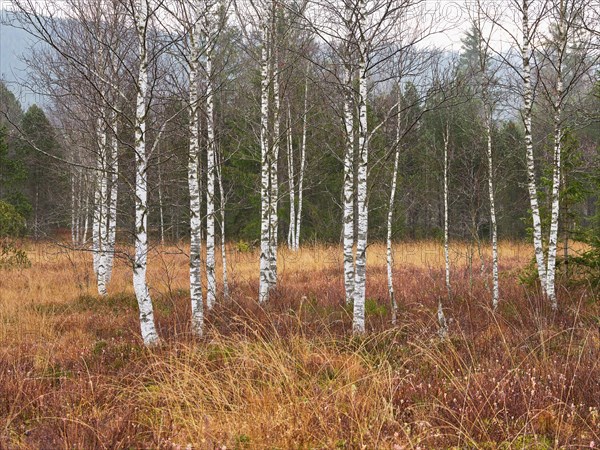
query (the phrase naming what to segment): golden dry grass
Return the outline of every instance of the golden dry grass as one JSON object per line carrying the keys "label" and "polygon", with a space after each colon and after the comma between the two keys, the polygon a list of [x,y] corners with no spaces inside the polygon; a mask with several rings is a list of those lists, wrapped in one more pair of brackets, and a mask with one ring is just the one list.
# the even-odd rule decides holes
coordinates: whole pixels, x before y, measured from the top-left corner
{"label": "golden dry grass", "polygon": [[149,279],[163,346],[150,350],[143,349],[138,336],[136,303],[131,288],[131,272],[125,259],[118,259],[108,298],[100,299],[95,294],[90,254],[50,244],[27,244],[32,268],[1,272],[0,283],[0,448],[393,448],[538,448],[586,447],[599,442],[600,355],[599,314],[594,295],[583,288],[561,288],[561,311],[553,316],[534,288],[518,284],[517,276],[531,259],[528,244],[505,242],[500,246],[502,305],[496,314],[489,307],[489,294],[480,276],[478,256],[469,269],[469,247],[455,244],[452,253],[455,294],[446,314],[453,319],[449,341],[436,338],[435,310],[438,296],[443,294],[443,252],[438,242],[403,243],[395,248],[395,275],[401,314],[398,327],[390,327],[385,284],[385,247],[377,243],[369,248],[368,335],[352,338],[350,310],[344,306],[340,248],[308,245],[297,254],[280,250],[280,286],[266,307],[256,306],[258,253],[236,251],[234,245],[228,251],[233,300],[221,303],[207,315],[207,334],[201,342],[189,335],[188,266],[185,246],[154,247],[150,258]]}

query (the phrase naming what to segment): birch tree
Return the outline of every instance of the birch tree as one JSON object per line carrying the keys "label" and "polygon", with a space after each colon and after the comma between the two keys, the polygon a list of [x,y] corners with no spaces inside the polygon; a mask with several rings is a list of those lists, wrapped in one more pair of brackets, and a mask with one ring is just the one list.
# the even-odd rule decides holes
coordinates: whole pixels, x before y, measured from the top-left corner
{"label": "birch tree", "polygon": [[554,311],[559,307],[556,292],[556,267],[559,233],[559,219],[561,215],[561,203],[560,198],[561,184],[564,178],[563,173],[562,152],[565,124],[567,120],[574,121],[581,107],[576,105],[569,113],[570,119],[566,118],[564,113],[570,102],[575,99],[583,78],[595,68],[600,56],[594,50],[592,38],[585,29],[584,22],[587,10],[591,6],[586,0],[560,0],[552,4],[549,13],[551,20],[549,36],[546,37],[543,58],[551,73],[548,79],[542,74],[540,81],[545,96],[549,101],[553,114],[552,184],[550,196],[551,205],[546,274],[546,294]]}
{"label": "birch tree", "polygon": [[287,127],[287,152],[288,174],[288,184],[289,196],[290,210],[288,234],[287,240],[288,248],[293,249],[295,248],[296,236],[296,216],[295,205],[296,201],[295,196],[295,185],[293,139],[292,130],[291,108],[288,102]]}
{"label": "birch tree", "polygon": [[[444,210],[444,228],[443,232],[444,236],[444,250],[445,272],[445,282],[448,300],[450,300],[452,295],[450,272],[449,231],[449,164],[449,152],[450,134],[449,123],[446,122],[443,133],[443,188]],[[440,320],[441,329],[445,327],[445,321]],[[440,304],[438,315],[443,315],[443,311]]]}
{"label": "birch tree", "polygon": [[135,130],[135,255],[133,267],[133,285],[138,304],[142,338],[146,345],[155,345],[158,341],[158,336],[155,325],[152,302],[148,288],[146,277],[147,273],[148,239],[147,225],[148,219],[148,184],[147,180],[148,158],[146,150],[146,121],[148,113],[148,40],[149,28],[153,12],[150,7],[149,0],[137,0],[131,10],[134,21],[138,43],[138,60],[136,89]]}
{"label": "birch tree", "polygon": [[358,157],[357,180],[357,232],[355,268],[353,330],[358,333],[363,333],[365,329],[366,268],[367,256],[368,220],[368,210],[367,187],[369,145],[368,136],[367,100],[367,55],[366,26],[366,0],[358,0],[358,21],[357,25],[358,31],[358,41],[357,45],[358,57],[358,75],[359,79],[358,98]]}
{"label": "birch tree", "polygon": [[278,12],[277,7],[278,3],[274,1],[273,6],[271,30],[272,48],[271,68],[273,91],[273,128],[271,157],[269,170],[269,245],[270,289],[274,288],[277,283],[278,230],[279,170],[279,157],[281,142],[281,103],[280,80],[280,66],[278,33],[277,20]]}
{"label": "birch tree", "polygon": [[98,144],[97,159],[96,182],[93,222],[93,237],[94,263],[97,280],[98,291],[99,295],[103,296],[107,295],[106,284],[106,265],[107,225],[107,202],[108,194],[107,165],[108,154],[107,152],[108,140],[106,126],[105,114],[103,110],[98,120],[97,140]]}
{"label": "birch tree", "polygon": [[347,31],[344,55],[344,82],[343,87],[344,107],[344,128],[345,134],[343,204],[343,243],[344,277],[346,304],[351,304],[354,298],[355,282],[354,249],[355,238],[354,215],[354,177],[355,173],[354,164],[355,157],[354,130],[355,126],[354,105],[354,82],[355,66],[353,60],[355,54],[354,47],[354,10],[351,5],[347,3],[344,20]]}
{"label": "birch tree", "polygon": [[[20,13],[18,17],[21,27],[47,45],[33,51],[33,56],[28,62],[32,71],[33,82],[44,87],[55,103],[63,112],[82,116],[75,121],[80,130],[87,127],[85,121],[93,122],[91,134],[95,143],[92,151],[95,155],[94,168],[89,170],[93,184],[92,243],[93,265],[99,295],[105,296],[112,273],[116,228],[116,207],[118,183],[118,139],[116,126],[120,100],[124,97],[122,89],[118,88],[125,57],[119,53],[123,50],[121,40],[126,28],[123,17],[123,9],[118,2],[111,2],[104,6],[71,0],[52,7],[47,3],[28,0],[18,0],[13,4]],[[86,241],[87,216],[85,216],[81,241]],[[87,198],[79,204],[87,209]],[[76,220],[73,225],[78,229],[82,224]],[[78,134],[79,143],[81,147],[82,134]]]}
{"label": "birch tree", "polygon": [[[498,252],[498,235],[496,209],[494,173],[493,142],[492,134],[493,130],[493,117],[496,100],[494,97],[495,69],[492,65],[491,52],[491,40],[495,31],[494,24],[496,20],[489,21],[490,29],[486,33],[482,14],[484,6],[479,1],[473,18],[472,16],[473,28],[477,44],[477,49],[475,74],[480,94],[483,111],[483,117],[485,130],[486,144],[488,191],[490,212],[492,263],[492,305],[495,310],[498,305],[500,296],[499,285]],[[488,15],[491,11],[485,11]]]}
{"label": "birch tree", "polygon": [[118,135],[119,131],[118,124],[118,115],[114,110],[111,114],[110,126],[111,124],[111,141],[110,168],[110,175],[111,179],[110,192],[108,200],[108,223],[107,244],[106,283],[108,284],[112,277],[114,262],[116,240],[117,218],[118,186],[119,180],[119,144]]}
{"label": "birch tree", "polygon": [[300,243],[302,216],[304,185],[304,180],[306,164],[307,137],[308,119],[308,76],[305,77],[304,98],[304,107],[302,119],[302,137],[301,141],[300,164],[298,187],[298,205],[296,217],[294,250],[298,251]]}
{"label": "birch tree", "polygon": [[[306,161],[307,130],[308,126],[308,75],[306,72],[303,93],[303,110],[301,118],[302,128],[299,145],[300,155],[299,170],[296,174],[295,164],[293,132],[293,123],[290,103],[288,99],[287,144],[288,183],[290,210],[288,234],[288,247],[295,252],[299,249],[303,196]],[[296,205],[296,197],[297,199],[297,208]]]}
{"label": "birch tree", "polygon": [[562,145],[562,114],[564,89],[563,76],[563,65],[566,54],[568,41],[566,29],[566,0],[560,0],[556,6],[557,11],[556,18],[556,36],[552,44],[554,52],[552,60],[556,78],[554,93],[552,101],[553,113],[554,140],[551,203],[551,213],[548,243],[548,249],[546,275],[546,293],[551,304],[552,310],[558,310],[558,305],[555,288],[556,266],[556,259],[558,244],[558,225],[560,210],[560,195]]}
{"label": "birch tree", "polygon": [[261,216],[260,253],[259,294],[259,302],[263,303],[269,300],[269,292],[274,282],[271,263],[271,230],[271,191],[270,187],[272,162],[273,158],[272,150],[269,144],[269,120],[270,88],[271,84],[270,73],[271,62],[269,45],[271,32],[270,5],[266,9],[269,13],[261,24],[261,56],[260,60],[261,74],[261,103],[260,126],[261,168]]}
{"label": "birch tree", "polygon": [[393,252],[392,232],[394,205],[396,196],[398,172],[400,155],[401,125],[402,127],[401,104],[401,100],[402,94],[400,80],[398,82],[398,98],[397,109],[398,111],[396,125],[396,134],[394,156],[394,161],[388,208],[386,229],[387,227],[386,240],[386,262],[388,290],[392,314],[392,324],[397,324],[397,305],[394,291],[393,270],[394,265]]}
{"label": "birch tree", "polygon": [[546,291],[546,276],[545,259],[543,250],[541,220],[536,179],[535,161],[533,149],[532,126],[533,91],[531,83],[531,67],[532,49],[531,45],[535,31],[535,27],[531,27],[529,15],[530,7],[530,0],[523,0],[521,9],[522,21],[522,44],[521,48],[522,60],[522,70],[521,74],[523,83],[523,121],[525,129],[525,138],[527,169],[528,189],[530,199],[533,227],[533,242],[538,274],[543,291]]}
{"label": "birch tree", "polygon": [[199,165],[200,155],[199,142],[200,138],[199,113],[200,96],[198,90],[199,86],[201,45],[200,25],[201,1],[197,0],[193,4],[191,11],[191,18],[189,32],[189,57],[188,61],[189,79],[189,144],[188,167],[188,184],[190,200],[190,290],[192,318],[192,328],[194,333],[199,336],[203,335],[204,315],[204,310],[201,279],[201,206],[199,182]]}
{"label": "birch tree", "polygon": [[202,23],[203,38],[206,46],[205,68],[206,72],[206,115],[207,137],[207,222],[206,248],[207,256],[206,263],[207,285],[207,306],[209,310],[214,306],[217,288],[215,262],[215,180],[216,172],[215,168],[216,162],[214,108],[214,92],[213,55],[216,37],[216,29],[218,22],[218,3],[212,1],[206,4],[206,9]]}
{"label": "birch tree", "polygon": [[344,168],[343,197],[342,205],[343,223],[342,231],[345,298],[347,303],[353,303],[353,331],[362,334],[365,330],[364,312],[366,295],[368,228],[369,207],[368,203],[369,185],[369,143],[396,110],[396,104],[386,113],[384,119],[374,126],[369,126],[368,111],[368,97],[370,88],[370,73],[381,67],[399,50],[394,45],[394,26],[399,16],[414,6],[413,2],[377,1],[358,0],[343,2],[343,8],[334,2],[322,4],[331,14],[330,20],[336,25],[322,24],[313,30],[326,42],[339,59],[343,72],[338,78],[343,107],[342,116],[344,142],[343,164]]}
{"label": "birch tree", "polygon": [[221,243],[222,276],[223,288],[223,297],[226,301],[230,298],[228,278],[227,255],[225,225],[226,194],[224,188],[222,170],[222,166],[223,162],[219,152],[217,155],[218,160],[216,166],[217,178],[219,190],[220,208],[220,221]]}
{"label": "birch tree", "polygon": [[[516,67],[509,58],[503,57],[504,64],[516,71],[521,79],[523,105],[521,114],[524,125],[527,169],[527,182],[532,218],[533,242],[537,273],[543,294],[547,297],[553,310],[558,307],[555,290],[555,271],[560,207],[559,194],[561,166],[561,136],[562,110],[566,96],[564,81],[564,59],[568,46],[567,28],[577,29],[587,2],[578,0],[557,2],[524,0],[513,0],[510,5],[520,18],[520,42],[517,34],[509,32],[499,19],[494,20],[495,25],[503,29],[521,51],[521,67]],[[548,231],[548,253],[544,253],[544,244],[538,184],[536,178],[536,165],[533,141],[533,125],[534,97],[540,86],[549,101],[554,123],[554,148],[552,152],[552,175],[550,227]],[[570,75],[571,84],[575,85],[589,68],[588,63],[593,63],[593,59],[581,58]],[[550,51],[546,51],[540,31],[541,25],[550,23],[550,29],[557,31],[551,40]],[[553,76],[547,79],[546,65],[550,66]],[[532,62],[536,63],[536,77],[532,78]],[[588,45],[583,45],[584,54]],[[572,14],[567,14],[567,7]]]}
{"label": "birch tree", "polygon": [[514,25],[518,32],[514,32],[496,16],[485,15],[489,19],[508,36],[511,41],[520,51],[520,67],[504,56],[497,53],[508,67],[512,68],[518,76],[521,84],[520,95],[522,99],[521,116],[524,128],[524,138],[527,173],[527,184],[532,222],[532,234],[537,273],[542,292],[546,292],[546,267],[542,236],[542,227],[540,211],[533,142],[533,114],[535,85],[532,80],[532,69],[531,65],[534,60],[535,50],[534,46],[539,27],[546,15],[548,0],[511,0],[509,6],[517,19]]}

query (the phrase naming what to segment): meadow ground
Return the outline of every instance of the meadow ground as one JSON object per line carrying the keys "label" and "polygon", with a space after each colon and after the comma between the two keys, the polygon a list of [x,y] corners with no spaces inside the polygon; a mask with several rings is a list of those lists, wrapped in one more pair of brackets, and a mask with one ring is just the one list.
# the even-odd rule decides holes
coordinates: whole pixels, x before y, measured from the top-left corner
{"label": "meadow ground", "polygon": [[[185,247],[172,245],[152,249],[149,278],[162,345],[149,350],[140,345],[136,302],[131,290],[131,272],[124,260],[118,260],[107,298],[96,296],[90,254],[51,244],[26,243],[32,268],[0,271],[0,448],[37,448],[292,449],[402,449],[465,448],[505,449],[600,448],[600,309],[597,299],[584,286],[559,288],[560,310],[553,314],[536,288],[519,283],[519,276],[531,258],[528,244],[503,242],[500,253],[501,306],[493,313],[486,281],[481,275],[478,256],[470,265],[467,246],[453,246],[453,299],[445,301],[441,246],[433,241],[396,245],[394,274],[399,308],[399,324],[391,327],[385,275],[385,248],[379,244],[369,248],[367,334],[359,338],[351,335],[351,310],[344,305],[341,248],[308,245],[297,254],[280,250],[279,287],[265,307],[257,306],[258,254],[229,249],[231,299],[207,313],[206,337],[197,342],[189,334],[188,264]],[[439,339],[435,314],[439,297],[444,298],[446,315],[451,320],[448,340]]]}

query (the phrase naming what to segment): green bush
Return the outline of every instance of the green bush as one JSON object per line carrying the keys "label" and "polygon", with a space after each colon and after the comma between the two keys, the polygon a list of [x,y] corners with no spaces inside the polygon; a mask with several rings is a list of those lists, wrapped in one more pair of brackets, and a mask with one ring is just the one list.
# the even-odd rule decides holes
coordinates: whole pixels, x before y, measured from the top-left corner
{"label": "green bush", "polygon": [[19,247],[15,239],[24,235],[26,228],[26,220],[17,211],[15,207],[5,202],[0,201],[0,268],[25,268],[30,266],[31,264],[24,250]]}
{"label": "green bush", "polygon": [[235,246],[237,251],[241,253],[247,253],[251,251],[252,251],[252,247],[250,243],[244,240],[239,240],[236,244]]}
{"label": "green bush", "polygon": [[0,238],[19,237],[23,235],[26,229],[26,222],[23,216],[17,212],[16,208],[12,205],[3,201],[0,201]]}

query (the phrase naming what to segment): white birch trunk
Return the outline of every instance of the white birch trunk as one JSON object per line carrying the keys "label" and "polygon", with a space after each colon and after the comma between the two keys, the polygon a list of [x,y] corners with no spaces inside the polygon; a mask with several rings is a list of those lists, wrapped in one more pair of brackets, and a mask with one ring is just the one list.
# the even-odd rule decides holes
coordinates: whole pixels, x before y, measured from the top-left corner
{"label": "white birch trunk", "polygon": [[531,83],[531,75],[530,60],[531,56],[530,43],[531,37],[530,32],[528,12],[529,0],[523,0],[523,21],[522,25],[523,29],[522,62],[523,66],[522,70],[524,105],[523,117],[525,132],[526,155],[528,183],[528,190],[532,214],[533,230],[533,242],[538,274],[540,280],[542,291],[546,293],[546,270],[542,239],[542,230],[535,171],[535,163],[533,150],[532,131],[532,121],[533,93]]}
{"label": "white birch trunk", "polygon": [[[449,125],[446,124],[443,140],[444,140],[444,182],[444,248],[445,270],[445,280],[448,300],[451,298],[450,262],[449,251],[449,204],[448,173],[448,167],[449,135]],[[440,308],[438,314],[441,312],[443,316],[443,311],[440,303]]]}
{"label": "white birch trunk", "polygon": [[73,170],[71,173],[71,237],[73,246],[77,245],[77,238],[76,234],[77,222],[78,222],[77,217],[78,213],[76,203],[76,188],[75,183],[76,185],[75,174]]}
{"label": "white birch trunk", "polygon": [[[499,301],[499,280],[498,257],[498,247],[497,224],[495,204],[495,199],[493,175],[492,131],[492,121],[490,112],[488,111],[486,115],[487,152],[488,166],[488,184],[490,207],[490,213],[492,240],[492,277],[493,281],[492,292],[492,305],[495,310],[497,308]],[[483,265],[483,258],[482,260],[482,267]]]}
{"label": "white birch trunk", "polygon": [[359,120],[359,150],[357,184],[357,242],[356,249],[354,299],[353,312],[353,332],[358,333],[365,333],[365,328],[366,270],[367,256],[368,220],[367,178],[368,174],[368,146],[367,99],[367,90],[366,43],[364,34],[365,30],[365,0],[360,0],[359,5],[359,68],[359,96],[358,100]]}
{"label": "white birch trunk", "polygon": [[279,62],[277,49],[275,46],[273,62],[273,93],[274,97],[273,112],[273,145],[269,176],[270,180],[270,257],[271,287],[275,287],[277,283],[277,267],[278,245],[278,199],[279,193],[278,170],[279,155],[281,139],[280,132],[280,99],[279,68]]}
{"label": "white birch trunk", "polygon": [[387,274],[388,290],[392,316],[392,324],[397,324],[397,305],[395,297],[393,278],[393,268],[394,264],[393,253],[392,230],[395,199],[397,187],[397,181],[399,164],[401,129],[401,115],[400,111],[401,89],[400,83],[398,83],[398,111],[396,135],[394,162],[391,187],[388,207],[387,222],[386,251],[386,260]]}
{"label": "white birch trunk", "polygon": [[291,111],[288,103],[287,144],[288,179],[290,211],[289,221],[288,238],[287,242],[290,249],[294,249],[296,240],[296,232],[295,228],[296,224],[295,197],[295,179],[294,166],[293,145],[292,126]]}
{"label": "white birch trunk", "polygon": [[201,212],[199,178],[199,145],[200,131],[198,111],[199,103],[198,85],[199,73],[199,37],[196,26],[194,24],[190,37],[189,84],[189,134],[188,177],[188,185],[190,197],[190,293],[192,317],[192,331],[198,336],[202,336],[204,324],[204,313],[201,278]]}
{"label": "white birch trunk", "polygon": [[300,242],[300,234],[302,217],[303,195],[303,188],[306,159],[306,152],[308,112],[308,75],[305,80],[304,101],[303,123],[300,162],[300,167],[298,189],[298,207],[296,219],[295,236],[294,249],[298,251]]}
{"label": "white birch trunk", "polygon": [[353,71],[349,65],[346,69],[346,74],[344,98],[345,142],[344,167],[343,204],[343,246],[344,268],[344,284],[345,288],[346,304],[350,304],[354,300],[355,277],[354,254],[354,244],[355,240],[354,229],[354,117],[353,94]]}
{"label": "white birch trunk", "polygon": [[561,153],[562,147],[561,143],[562,135],[562,131],[560,123],[560,107],[557,107],[555,112],[554,149],[554,160],[551,205],[551,218],[548,245],[546,288],[547,295],[553,310],[557,310],[558,307],[555,286],[556,270],[556,260],[558,244],[558,230],[560,210],[559,196],[560,192],[561,166]]}
{"label": "white birch trunk", "polygon": [[225,222],[225,212],[226,200],[222,176],[222,161],[218,158],[216,166],[218,184],[219,188],[220,206],[220,214],[221,218],[220,222],[221,240],[222,275],[223,285],[223,296],[225,300],[229,300],[229,294],[228,273],[227,266],[226,245]]}
{"label": "white birch trunk", "polygon": [[77,169],[74,175],[76,177],[76,181],[75,202],[75,245],[82,245],[82,228],[81,223],[85,213],[82,198],[84,198],[86,192],[81,171]]}
{"label": "white birch trunk", "polygon": [[108,226],[107,245],[106,282],[107,284],[111,281],[114,262],[116,239],[117,215],[118,187],[119,178],[118,177],[119,165],[118,156],[118,126],[116,113],[113,113],[111,122],[112,134],[111,157],[111,184],[110,195],[108,201]]}
{"label": "white birch trunk", "polygon": [[[445,279],[447,294],[447,299],[451,300],[450,264],[449,251],[449,216],[448,193],[448,161],[449,139],[449,126],[447,123],[446,125],[443,138],[444,142],[444,153],[443,157],[444,161],[444,229],[444,249],[445,271]],[[443,308],[442,297],[440,296],[438,300],[438,309],[437,313],[439,328],[438,333],[441,339],[446,339],[448,332],[448,327]]]}
{"label": "white birch trunk", "polygon": [[89,209],[89,205],[90,195],[88,189],[87,177],[86,176],[85,197],[85,201],[84,212],[85,216],[84,219],[83,232],[81,240],[82,245],[85,245],[87,243],[89,231],[89,218],[90,214]]}
{"label": "white birch trunk", "polygon": [[[161,165],[159,164],[157,168],[158,176],[158,188],[159,210],[159,225],[160,241],[163,246],[165,242],[165,236],[164,232],[165,228],[164,223],[164,218],[163,197],[162,178],[162,174]],[[158,147],[158,158],[160,162],[160,144]]]}
{"label": "white birch trunk", "polygon": [[106,282],[106,262],[107,256],[106,252],[107,230],[107,194],[108,190],[107,179],[107,136],[105,123],[104,112],[102,112],[101,117],[98,122],[98,144],[99,144],[97,177],[98,183],[96,198],[97,203],[96,208],[96,222],[95,226],[96,236],[96,242],[94,243],[96,256],[96,272],[98,293],[101,297],[107,295]]}
{"label": "white birch trunk", "polygon": [[551,217],[548,247],[546,291],[552,308],[555,312],[558,308],[555,285],[556,271],[556,260],[558,244],[558,235],[560,211],[560,186],[562,178],[562,167],[561,163],[562,143],[562,106],[564,89],[562,68],[563,58],[563,53],[567,47],[567,36],[565,30],[565,15],[564,2],[561,0],[559,5],[560,11],[559,10],[557,53],[558,62],[555,65],[557,74],[556,89],[554,102],[554,148],[552,189],[551,206]]}
{"label": "white birch trunk", "polygon": [[271,150],[268,141],[269,121],[269,90],[270,85],[269,74],[269,53],[268,44],[269,34],[267,24],[263,28],[261,59],[261,125],[260,134],[261,156],[261,234],[260,238],[261,246],[260,262],[259,285],[259,304],[268,301],[271,282],[270,265],[270,175]]}
{"label": "white birch trunk", "polygon": [[[206,196],[207,206],[207,224],[206,247],[207,256],[206,261],[207,287],[207,306],[209,310],[213,308],[215,302],[217,289],[215,265],[215,167],[215,143],[214,120],[214,104],[212,80],[212,57],[210,48],[208,49],[206,60],[207,83],[206,94],[207,122],[207,192]],[[209,31],[206,35],[209,41],[214,38]],[[209,43],[209,47],[213,44]]]}
{"label": "white birch trunk", "polygon": [[93,268],[96,278],[98,278],[98,271],[100,255],[100,242],[101,210],[101,204],[100,173],[101,173],[100,156],[98,153],[96,160],[96,169],[93,174],[93,200],[92,223],[92,244],[93,264]]}
{"label": "white birch trunk", "polygon": [[135,123],[135,194],[136,199],[135,226],[135,258],[133,266],[133,285],[139,308],[141,333],[145,345],[152,345],[158,343],[158,335],[155,327],[152,303],[146,280],[148,247],[147,220],[148,211],[147,198],[147,178],[148,158],[146,152],[146,138],[145,134],[146,128],[148,77],[148,60],[146,35],[148,23],[149,9],[148,0],[139,0],[136,5],[135,16],[137,35],[139,43],[139,68],[137,84]]}

